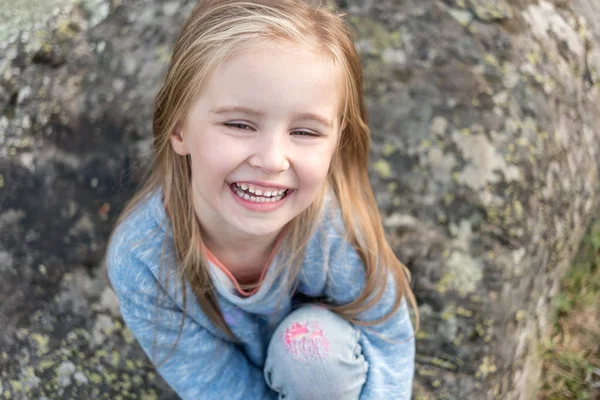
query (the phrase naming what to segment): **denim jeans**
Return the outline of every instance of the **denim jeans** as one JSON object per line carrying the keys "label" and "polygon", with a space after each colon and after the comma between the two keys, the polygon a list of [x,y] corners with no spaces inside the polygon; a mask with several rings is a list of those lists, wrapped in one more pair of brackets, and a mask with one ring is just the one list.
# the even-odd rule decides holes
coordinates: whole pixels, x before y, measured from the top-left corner
{"label": "denim jeans", "polygon": [[264,371],[267,384],[279,394],[279,399],[292,400],[354,400],[358,399],[366,379],[368,364],[363,355],[359,341],[359,331],[342,318],[323,307],[312,305],[304,305],[289,314],[277,327],[269,343]]}

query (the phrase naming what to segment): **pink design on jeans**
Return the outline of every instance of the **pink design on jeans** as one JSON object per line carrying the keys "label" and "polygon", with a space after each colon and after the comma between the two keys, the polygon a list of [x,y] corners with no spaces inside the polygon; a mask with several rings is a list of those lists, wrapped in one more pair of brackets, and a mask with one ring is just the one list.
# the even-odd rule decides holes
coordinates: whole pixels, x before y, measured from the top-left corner
{"label": "pink design on jeans", "polygon": [[316,358],[322,358],[328,354],[329,350],[328,342],[318,322],[305,323],[303,324],[295,322],[285,330],[283,337],[287,351],[291,354],[294,359],[301,360],[306,360]]}

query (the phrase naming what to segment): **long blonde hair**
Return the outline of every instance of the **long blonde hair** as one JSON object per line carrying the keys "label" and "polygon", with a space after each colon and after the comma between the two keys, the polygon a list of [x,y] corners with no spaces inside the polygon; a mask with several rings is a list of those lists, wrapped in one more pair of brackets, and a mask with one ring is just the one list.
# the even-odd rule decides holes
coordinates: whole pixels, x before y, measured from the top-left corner
{"label": "long blonde hair", "polygon": [[[120,216],[118,224],[124,220],[139,203],[155,190],[162,189],[173,238],[178,274],[182,288],[184,315],[186,306],[185,283],[189,283],[201,308],[213,324],[235,340],[219,309],[206,261],[206,254],[201,229],[195,216],[189,184],[191,176],[190,160],[175,153],[170,144],[170,134],[179,122],[184,119],[207,79],[236,49],[262,41],[273,41],[308,47],[331,60],[341,71],[344,78],[345,100],[342,111],[342,130],[337,148],[332,160],[327,183],[339,202],[347,240],[356,250],[364,263],[366,271],[365,289],[357,299],[346,305],[329,305],[330,309],[352,323],[370,325],[386,319],[398,309],[405,295],[416,309],[415,300],[408,284],[410,278],[408,270],[397,258],[386,240],[376,202],[369,182],[367,169],[370,144],[370,135],[362,92],[362,69],[360,60],[353,43],[353,36],[344,23],[343,15],[332,5],[314,5],[298,0],[201,0],[185,23],[175,44],[166,77],[155,99],[153,123],[153,164],[147,179]],[[303,253],[310,237],[313,233],[324,202],[325,189],[312,204],[289,223],[283,248],[287,251],[286,274],[291,288],[299,272]],[[382,297],[390,273],[396,281],[397,295],[393,310],[382,319],[365,323],[355,319],[359,313],[369,308]],[[183,327],[183,318],[175,348]]]}

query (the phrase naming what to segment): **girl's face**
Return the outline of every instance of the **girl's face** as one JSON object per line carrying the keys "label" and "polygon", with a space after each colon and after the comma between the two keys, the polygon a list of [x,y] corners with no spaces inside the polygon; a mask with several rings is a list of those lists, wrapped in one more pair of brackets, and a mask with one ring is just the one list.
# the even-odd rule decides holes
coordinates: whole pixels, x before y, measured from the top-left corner
{"label": "girl's face", "polygon": [[286,224],[309,206],[317,196],[325,181],[340,132],[339,115],[342,100],[341,77],[335,67],[317,55],[301,48],[274,44],[261,44],[236,52],[209,78],[183,124],[171,136],[172,146],[179,155],[190,155],[192,170],[192,189],[196,213],[206,233],[212,238],[244,239],[277,235]]}

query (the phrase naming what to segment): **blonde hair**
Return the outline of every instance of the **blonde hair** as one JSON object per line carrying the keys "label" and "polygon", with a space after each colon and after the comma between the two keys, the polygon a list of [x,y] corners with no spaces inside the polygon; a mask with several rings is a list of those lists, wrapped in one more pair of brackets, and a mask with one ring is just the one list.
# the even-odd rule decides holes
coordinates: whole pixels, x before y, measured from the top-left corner
{"label": "blonde hair", "polygon": [[[195,216],[189,183],[191,176],[190,160],[175,153],[170,144],[170,134],[179,122],[184,120],[194,100],[211,74],[237,49],[264,41],[288,43],[306,47],[331,60],[340,70],[344,78],[345,101],[342,107],[342,132],[328,173],[327,187],[333,190],[339,203],[347,240],[355,248],[365,265],[366,279],[364,291],[357,299],[346,305],[327,305],[330,309],[352,323],[370,325],[383,321],[399,308],[403,296],[407,296],[415,309],[415,300],[408,284],[410,277],[408,270],[397,258],[386,240],[376,202],[368,178],[368,163],[370,135],[362,92],[362,66],[350,33],[343,20],[344,15],[338,12],[333,5],[312,5],[300,0],[201,0],[185,23],[175,44],[166,77],[155,99],[153,123],[153,163],[148,178],[124,210],[118,223],[124,220],[139,203],[155,190],[162,188],[172,231],[178,272],[182,288],[184,313],[175,347],[182,331],[186,308],[185,281],[189,283],[202,309],[215,326],[235,340],[218,307],[207,262],[201,228]],[[301,259],[310,237],[315,231],[318,218],[323,207],[325,188],[313,203],[289,223],[282,248],[289,250],[285,265],[290,290],[301,268]],[[392,311],[380,320],[367,323],[356,319],[358,314],[374,305],[383,296],[389,272],[395,278],[397,297]]]}

